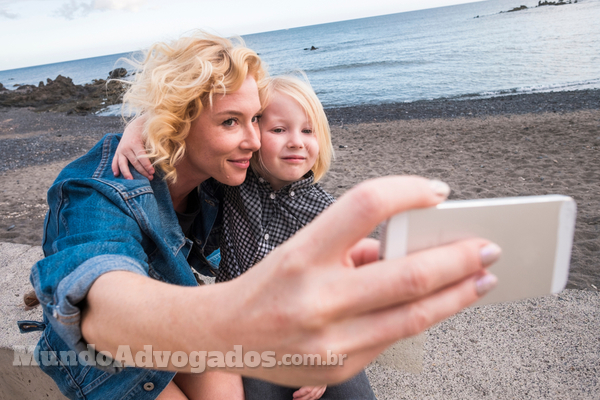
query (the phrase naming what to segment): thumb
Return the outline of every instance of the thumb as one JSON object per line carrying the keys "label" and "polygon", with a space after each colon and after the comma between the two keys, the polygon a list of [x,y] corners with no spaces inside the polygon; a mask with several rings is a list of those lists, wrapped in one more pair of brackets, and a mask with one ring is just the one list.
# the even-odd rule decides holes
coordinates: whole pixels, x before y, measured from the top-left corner
{"label": "thumb", "polygon": [[315,250],[313,254],[326,255],[333,257],[345,254],[360,240],[372,232],[379,223],[398,213],[417,208],[422,208],[434,206],[446,199],[450,192],[449,186],[443,182],[410,176],[389,176],[363,182],[349,191],[297,234],[299,239],[309,241]]}

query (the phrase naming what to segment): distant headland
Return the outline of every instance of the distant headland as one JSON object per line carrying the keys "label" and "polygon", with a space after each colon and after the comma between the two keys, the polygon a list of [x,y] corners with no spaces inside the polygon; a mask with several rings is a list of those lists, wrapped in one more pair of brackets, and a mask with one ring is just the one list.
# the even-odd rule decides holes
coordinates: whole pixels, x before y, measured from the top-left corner
{"label": "distant headland", "polygon": [[[558,1],[538,1],[538,5],[534,8],[545,6],[556,6],[577,3],[577,0],[571,1],[573,0],[565,1],[560,0]],[[505,12],[513,12],[520,11],[528,9],[528,7],[524,5],[519,6],[512,9]],[[500,13],[505,13],[501,11]]]}

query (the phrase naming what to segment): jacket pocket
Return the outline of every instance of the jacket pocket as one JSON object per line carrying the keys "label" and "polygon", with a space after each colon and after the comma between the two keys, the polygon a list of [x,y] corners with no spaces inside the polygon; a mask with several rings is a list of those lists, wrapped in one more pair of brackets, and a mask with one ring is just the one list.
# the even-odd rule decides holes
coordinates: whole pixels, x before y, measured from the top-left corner
{"label": "jacket pocket", "polygon": [[[74,350],[69,349],[65,342],[53,331],[49,324],[41,337],[36,350],[41,369],[53,379],[63,394],[70,398],[86,398],[89,393],[112,376],[110,373],[98,369],[90,365],[83,365],[87,360],[82,360]],[[92,365],[95,360],[96,354],[89,354],[88,357]]]}

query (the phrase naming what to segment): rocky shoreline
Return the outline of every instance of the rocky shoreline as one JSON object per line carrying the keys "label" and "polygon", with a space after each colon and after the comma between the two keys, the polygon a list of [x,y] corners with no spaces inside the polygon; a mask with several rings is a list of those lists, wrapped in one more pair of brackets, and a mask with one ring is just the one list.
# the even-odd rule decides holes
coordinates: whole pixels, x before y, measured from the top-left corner
{"label": "rocky shoreline", "polygon": [[[521,114],[552,112],[570,112],[582,110],[600,109],[600,88],[583,90],[540,93],[514,94],[488,98],[462,98],[423,100],[405,103],[394,103],[340,107],[328,107],[326,111],[330,124],[334,125],[405,120],[439,118],[476,117],[509,114]],[[38,112],[50,111],[72,115],[93,115],[109,106],[121,104],[126,85],[117,80],[128,76],[128,72],[122,68],[110,71],[107,79],[99,79],[84,85],[75,85],[71,78],[59,75],[55,80],[48,78],[46,83],[42,82],[37,85],[20,85],[14,90],[7,90],[0,82],[0,110],[8,108],[25,108]]]}
{"label": "rocky shoreline", "polygon": [[586,90],[564,91],[541,93],[518,94],[487,98],[422,100],[408,103],[398,103],[331,108],[325,109],[331,125],[337,125],[361,123],[440,118],[477,117],[512,114],[519,115],[534,113],[560,113],[584,110],[600,110],[600,89],[588,89]]}
{"label": "rocky shoreline", "polygon": [[75,85],[71,78],[60,75],[54,80],[48,78],[46,82],[40,81],[38,85],[20,85],[14,90],[8,90],[0,82],[0,107],[9,107],[28,108],[38,112],[49,111],[80,115],[92,114],[108,106],[121,103],[123,95],[126,89],[124,84],[117,80],[127,75],[127,70],[120,68],[110,72],[108,80],[96,79],[91,83],[83,85]]}

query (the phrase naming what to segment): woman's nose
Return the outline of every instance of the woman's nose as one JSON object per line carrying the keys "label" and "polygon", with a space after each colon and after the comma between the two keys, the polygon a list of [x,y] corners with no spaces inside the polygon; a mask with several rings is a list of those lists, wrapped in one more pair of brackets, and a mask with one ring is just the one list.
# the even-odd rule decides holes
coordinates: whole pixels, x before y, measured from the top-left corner
{"label": "woman's nose", "polygon": [[260,140],[260,132],[258,127],[254,124],[250,124],[245,130],[245,137],[242,146],[245,149],[251,150],[253,152],[259,150],[261,145]]}

